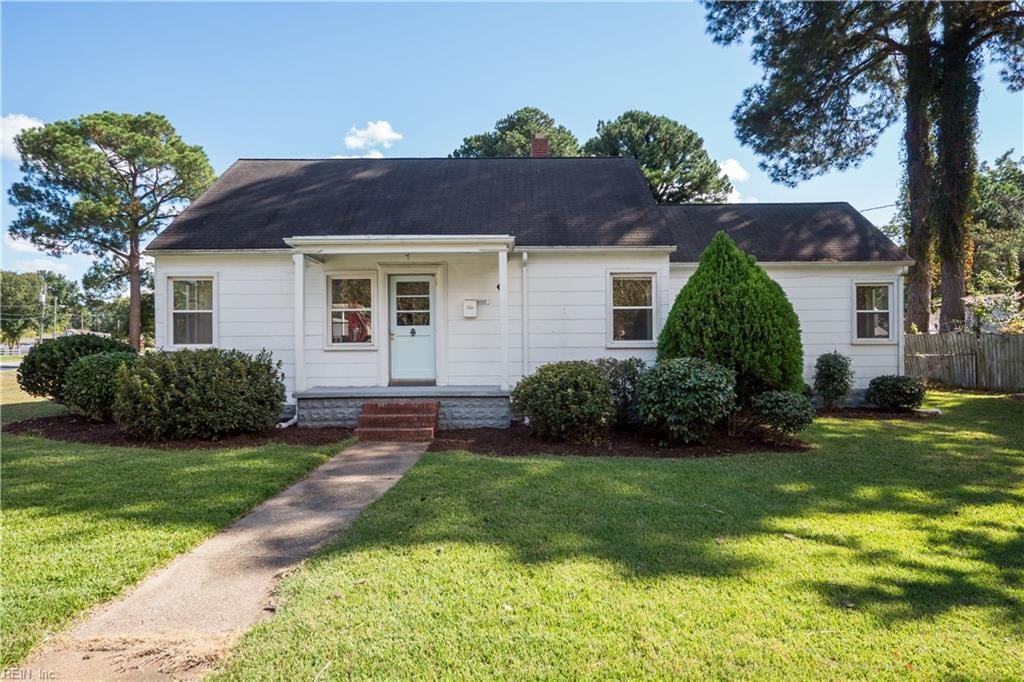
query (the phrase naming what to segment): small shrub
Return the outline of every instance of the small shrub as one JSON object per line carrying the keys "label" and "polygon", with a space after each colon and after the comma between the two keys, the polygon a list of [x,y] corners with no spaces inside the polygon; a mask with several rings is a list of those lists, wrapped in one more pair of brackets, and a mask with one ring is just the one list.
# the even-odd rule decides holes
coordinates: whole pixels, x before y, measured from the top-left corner
{"label": "small shrub", "polygon": [[640,424],[639,415],[636,400],[637,384],[646,367],[646,363],[640,358],[633,357],[621,360],[609,357],[595,360],[594,364],[602,371],[609,385],[615,408],[615,421],[618,426],[625,427],[634,427]]}
{"label": "small shrub", "polygon": [[65,404],[74,411],[99,421],[108,421],[112,420],[113,406],[118,388],[118,372],[121,366],[133,366],[138,356],[134,353],[116,352],[108,352],[81,357],[66,371],[64,391]]}
{"label": "small shrub", "polygon": [[769,277],[751,256],[744,254],[724,232],[718,232],[702,253],[698,267],[679,292],[658,339],[658,360],[686,357],[699,357],[733,370],[736,375],[736,391],[740,404],[747,406],[753,397],[767,390],[799,390],[802,385],[803,354],[799,319],[780,285]]}
{"label": "small shrub", "polygon": [[31,395],[50,398],[61,404],[65,403],[64,391],[66,371],[79,359],[89,355],[110,352],[135,353],[133,349],[125,343],[101,336],[90,334],[81,334],[62,337],[42,343],[32,348],[22,361],[17,371],[18,382],[22,389]]}
{"label": "small shrub", "polygon": [[735,405],[735,373],[731,370],[699,358],[678,358],[659,362],[643,374],[638,385],[638,399],[639,413],[645,424],[660,431],[669,440],[690,443],[704,440],[712,426],[728,416]]}
{"label": "small shrub", "polygon": [[813,423],[815,412],[810,400],[807,396],[800,393],[784,391],[770,391],[761,394],[753,399],[753,407],[757,414],[758,421],[780,436],[791,437]]}
{"label": "small shrub", "polygon": [[189,349],[173,352],[153,352],[140,357],[133,367],[120,367],[118,389],[114,405],[114,419],[130,434],[151,439],[215,438],[232,434],[261,432],[273,428],[277,422],[285,395],[279,363],[273,362],[270,352],[264,351],[254,355],[235,350],[208,349],[196,350]]}
{"label": "small shrub", "polygon": [[849,393],[853,385],[854,374],[850,358],[834,351],[819,356],[815,366],[814,389],[822,398],[826,409],[833,409],[841,403]]}
{"label": "small shrub", "polygon": [[866,401],[886,410],[899,411],[909,411],[920,407],[925,397],[926,389],[923,381],[915,377],[892,375],[884,375],[872,379],[865,396]]}
{"label": "small shrub", "polygon": [[601,442],[614,417],[614,407],[610,387],[602,371],[592,363],[581,361],[566,361],[547,364],[519,382],[512,393],[512,406],[528,418],[531,433],[543,439],[589,444]]}

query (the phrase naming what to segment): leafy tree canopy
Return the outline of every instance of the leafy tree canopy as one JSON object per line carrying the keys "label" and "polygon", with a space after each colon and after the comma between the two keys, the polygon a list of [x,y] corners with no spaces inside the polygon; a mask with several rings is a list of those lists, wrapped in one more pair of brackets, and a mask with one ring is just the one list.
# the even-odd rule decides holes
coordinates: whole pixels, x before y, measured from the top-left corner
{"label": "leafy tree canopy", "polygon": [[10,201],[19,211],[9,230],[55,256],[71,253],[84,253],[101,258],[109,272],[122,273],[128,279],[132,302],[133,344],[138,346],[140,292],[139,269],[141,239],[158,231],[191,200],[207,188],[215,177],[206,155],[200,146],[186,144],[163,115],[148,113],[139,115],[102,112],[23,131],[14,141],[22,159],[23,179],[10,188]]}
{"label": "leafy tree canopy", "polygon": [[547,137],[550,156],[559,156],[568,157],[579,156],[581,152],[579,142],[573,133],[563,126],[557,125],[550,115],[535,107],[524,107],[497,121],[493,131],[481,133],[464,138],[462,145],[452,152],[451,158],[526,157],[530,155],[532,140],[537,133]]}
{"label": "leafy tree canopy", "polygon": [[973,201],[973,221],[968,229],[972,245],[969,292],[975,294],[1011,294],[1015,291],[1024,294],[1024,156],[1014,161],[1011,150],[1002,155],[992,164],[985,162],[980,165]]}
{"label": "leafy tree canopy", "polygon": [[27,331],[39,328],[43,308],[40,298],[42,287],[42,279],[37,273],[19,273],[8,271],[1,271],[0,276],[0,330],[3,342],[8,345],[15,345]]}
{"label": "leafy tree canopy", "polygon": [[589,140],[584,147],[585,154],[599,156],[630,156],[636,159],[647,179],[655,199],[664,203],[709,202],[724,201],[732,189],[732,185],[705,149],[702,138],[691,129],[665,116],[657,116],[648,112],[632,110],[611,121],[600,121],[597,126],[597,135]]}

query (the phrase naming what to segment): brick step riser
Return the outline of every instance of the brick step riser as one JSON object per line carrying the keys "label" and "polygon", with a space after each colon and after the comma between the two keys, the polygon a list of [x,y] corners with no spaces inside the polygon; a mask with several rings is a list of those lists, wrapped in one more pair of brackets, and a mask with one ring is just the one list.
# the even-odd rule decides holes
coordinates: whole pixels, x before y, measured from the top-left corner
{"label": "brick step riser", "polygon": [[437,415],[425,414],[361,414],[358,419],[358,426],[366,428],[394,428],[437,427],[438,421]]}
{"label": "brick step riser", "polygon": [[360,427],[355,430],[355,435],[364,440],[401,441],[429,441],[433,439],[435,434],[435,429],[431,427],[413,428],[366,428]]}
{"label": "brick step riser", "polygon": [[362,414],[437,414],[439,411],[439,403],[436,401],[425,401],[423,402],[395,402],[379,403],[367,402],[362,404]]}

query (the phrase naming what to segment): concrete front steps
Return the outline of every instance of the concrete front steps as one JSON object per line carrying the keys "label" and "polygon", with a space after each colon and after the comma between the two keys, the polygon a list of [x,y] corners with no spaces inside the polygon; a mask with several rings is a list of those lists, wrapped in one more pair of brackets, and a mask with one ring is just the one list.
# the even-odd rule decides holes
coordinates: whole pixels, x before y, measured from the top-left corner
{"label": "concrete front steps", "polygon": [[395,441],[431,441],[437,432],[440,407],[439,401],[425,401],[410,401],[364,402],[359,416],[355,435],[364,440]]}

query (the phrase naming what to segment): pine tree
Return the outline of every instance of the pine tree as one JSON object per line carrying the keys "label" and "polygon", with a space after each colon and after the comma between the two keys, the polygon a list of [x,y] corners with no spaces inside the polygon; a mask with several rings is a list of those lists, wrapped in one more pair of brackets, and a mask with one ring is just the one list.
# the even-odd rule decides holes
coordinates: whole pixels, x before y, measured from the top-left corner
{"label": "pine tree", "polygon": [[781,287],[751,257],[744,254],[724,232],[718,232],[702,254],[698,267],[678,295],[659,338],[658,360],[690,356],[703,358],[734,370],[737,375],[737,394],[741,402],[747,402],[759,393],[770,390],[801,390],[803,355],[798,318]]}

